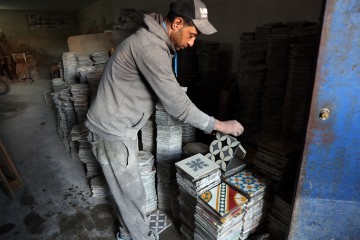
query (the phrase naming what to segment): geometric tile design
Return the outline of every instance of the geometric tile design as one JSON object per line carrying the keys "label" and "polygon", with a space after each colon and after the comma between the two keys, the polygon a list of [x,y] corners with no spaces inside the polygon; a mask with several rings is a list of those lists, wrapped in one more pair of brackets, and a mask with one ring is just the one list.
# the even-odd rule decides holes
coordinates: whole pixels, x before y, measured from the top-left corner
{"label": "geometric tile design", "polygon": [[247,169],[244,170],[226,179],[225,180],[226,183],[237,189],[244,194],[251,197],[255,195],[259,192],[260,192],[264,191],[267,185],[266,180]]}
{"label": "geometric tile design", "polygon": [[159,234],[172,224],[172,222],[170,218],[163,212],[161,210],[157,209],[155,212],[151,213],[148,217],[150,224],[150,229],[155,231]]}
{"label": "geometric tile design", "polygon": [[196,180],[212,172],[217,169],[219,169],[219,166],[201,154],[199,153],[190,157],[175,163],[175,166],[180,169],[187,174],[193,179],[191,180]]}
{"label": "geometric tile design", "polygon": [[236,190],[227,184],[226,183],[222,183],[217,186],[201,194],[200,198],[205,202],[216,212],[222,217],[243,205],[249,200],[242,195]]}
{"label": "geometric tile design", "polygon": [[214,162],[218,164],[223,171],[226,171],[228,165],[233,158],[240,144],[240,142],[235,138],[223,133],[217,132],[215,136],[215,140],[212,141],[209,148],[209,153],[205,155],[208,158]]}

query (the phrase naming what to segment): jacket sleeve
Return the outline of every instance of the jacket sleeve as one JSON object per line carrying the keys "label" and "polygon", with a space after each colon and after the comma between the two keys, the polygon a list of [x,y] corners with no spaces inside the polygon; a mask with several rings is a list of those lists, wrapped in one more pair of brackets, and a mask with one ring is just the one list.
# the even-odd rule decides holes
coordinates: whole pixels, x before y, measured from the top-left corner
{"label": "jacket sleeve", "polygon": [[160,45],[157,45],[145,48],[141,51],[141,56],[134,56],[138,68],[157,96],[167,112],[168,113],[175,118],[181,121],[189,124],[197,128],[202,130],[206,133],[211,133],[214,129],[215,123],[215,119],[212,117],[199,110],[192,102],[177,81],[172,70],[170,53]]}

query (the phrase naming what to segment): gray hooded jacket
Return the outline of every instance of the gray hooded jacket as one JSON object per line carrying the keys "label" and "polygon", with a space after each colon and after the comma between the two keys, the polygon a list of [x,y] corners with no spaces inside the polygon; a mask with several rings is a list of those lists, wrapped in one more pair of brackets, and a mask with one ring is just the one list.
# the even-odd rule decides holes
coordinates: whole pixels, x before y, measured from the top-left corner
{"label": "gray hooded jacket", "polygon": [[134,139],[137,137],[137,133],[144,125],[153,112],[158,99],[161,102],[168,114],[181,121],[187,123],[208,133],[214,130],[215,119],[202,112],[193,104],[175,78],[172,68],[172,59],[175,52],[175,49],[162,25],[163,20],[161,15],[153,14],[151,15],[145,15],[144,20],[146,27],[140,29],[132,35],[120,43],[109,60],[100,81],[96,98],[93,102],[87,114],[87,118],[86,125],[88,129],[103,138],[110,140],[122,140],[130,138]]}

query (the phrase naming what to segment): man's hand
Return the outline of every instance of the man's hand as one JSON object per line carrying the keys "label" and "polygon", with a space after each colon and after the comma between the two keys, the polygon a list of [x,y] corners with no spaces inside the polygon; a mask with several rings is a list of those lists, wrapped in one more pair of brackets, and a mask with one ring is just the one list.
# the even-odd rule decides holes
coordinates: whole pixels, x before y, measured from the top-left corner
{"label": "man's hand", "polygon": [[241,135],[243,133],[244,129],[244,128],[240,123],[235,120],[222,121],[216,120],[215,121],[215,126],[214,130],[218,131],[223,133],[232,135],[236,137]]}

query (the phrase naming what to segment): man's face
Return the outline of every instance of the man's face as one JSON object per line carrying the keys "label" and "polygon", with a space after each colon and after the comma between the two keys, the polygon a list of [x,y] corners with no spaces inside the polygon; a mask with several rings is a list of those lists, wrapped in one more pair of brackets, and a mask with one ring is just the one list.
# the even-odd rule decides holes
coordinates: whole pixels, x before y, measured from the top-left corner
{"label": "man's face", "polygon": [[196,38],[198,36],[198,32],[195,26],[186,26],[184,25],[178,29],[171,34],[170,39],[173,44],[174,45],[176,50],[178,50],[193,46]]}

